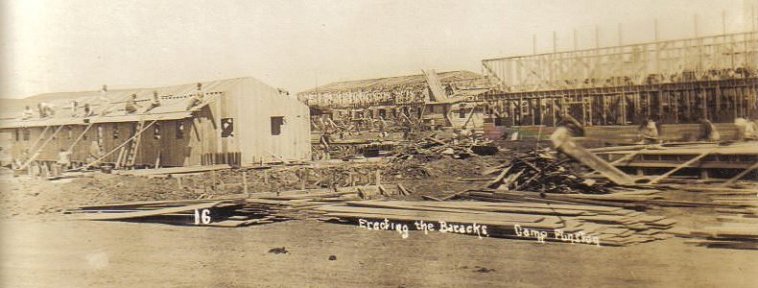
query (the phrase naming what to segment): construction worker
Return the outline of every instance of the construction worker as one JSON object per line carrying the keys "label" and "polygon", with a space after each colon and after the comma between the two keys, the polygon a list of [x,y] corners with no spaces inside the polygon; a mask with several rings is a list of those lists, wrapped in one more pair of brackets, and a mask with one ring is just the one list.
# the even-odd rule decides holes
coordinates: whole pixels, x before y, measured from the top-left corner
{"label": "construction worker", "polygon": [[157,91],[153,91],[153,94],[152,99],[150,105],[144,112],[148,112],[155,108],[159,107],[161,105],[160,100],[160,98]]}
{"label": "construction worker", "polygon": [[135,94],[131,94],[131,95],[125,104],[125,110],[127,114],[131,114],[135,113],[140,106],[136,102],[137,95]]}
{"label": "construction worker", "polygon": [[88,102],[84,104],[83,113],[83,117],[90,117],[95,115],[94,111],[91,108]]}
{"label": "construction worker", "polygon": [[70,157],[72,153],[71,151],[68,151],[64,149],[60,149],[60,151],[58,155],[58,159],[56,163],[56,171],[53,172],[54,176],[60,176],[63,172],[64,171],[70,167],[71,161]]}
{"label": "construction worker", "polygon": [[197,83],[197,87],[196,92],[192,95],[190,99],[186,110],[188,111],[192,109],[194,107],[201,104],[202,103],[204,98],[204,94],[202,90],[202,83]]}
{"label": "construction worker", "polygon": [[21,119],[24,120],[30,119],[32,118],[34,113],[33,112],[29,105],[25,106],[25,110],[23,111]]}
{"label": "construction worker", "polygon": [[99,143],[95,140],[93,140],[90,145],[88,153],[89,153],[88,157],[87,162],[93,164],[91,165],[96,165],[98,164],[94,162],[101,157],[102,153]]}
{"label": "construction worker", "polygon": [[73,117],[77,117],[79,105],[78,101],[74,100],[72,100],[70,106],[71,104],[71,116]]}
{"label": "construction worker", "polygon": [[737,117],[734,123],[738,130],[737,137],[737,141],[750,140],[756,140],[758,137],[758,129],[755,122],[745,118],[741,117]]}
{"label": "construction worker", "polygon": [[649,144],[659,142],[659,135],[657,127],[656,122],[651,119],[648,119],[643,121],[638,129],[639,136],[640,140],[640,143]]}
{"label": "construction worker", "polygon": [[108,89],[107,85],[103,85],[101,89],[100,93],[97,99],[98,102],[103,104],[104,107],[100,113],[100,115],[106,115],[111,112],[110,109],[110,100],[108,97]]}
{"label": "construction worker", "polygon": [[700,134],[697,140],[708,141],[720,141],[720,134],[712,123],[707,118],[701,117],[698,121],[700,124]]}
{"label": "construction worker", "polygon": [[43,118],[50,117],[54,116],[55,112],[51,104],[43,102],[39,102],[41,103],[38,103],[38,107],[40,118]]}

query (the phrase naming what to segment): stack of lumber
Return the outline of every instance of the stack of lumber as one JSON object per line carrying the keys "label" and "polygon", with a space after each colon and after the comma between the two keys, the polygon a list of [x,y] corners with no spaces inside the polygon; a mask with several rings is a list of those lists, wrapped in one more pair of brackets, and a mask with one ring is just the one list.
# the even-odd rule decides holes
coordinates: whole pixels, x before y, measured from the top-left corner
{"label": "stack of lumber", "polygon": [[[358,199],[358,193],[363,190],[380,189],[375,187],[349,187],[335,190],[323,189],[304,191],[289,191],[277,193],[271,192],[232,196],[222,198],[172,201],[149,201],[78,207],[64,212],[82,220],[106,220],[160,223],[182,225],[197,225],[223,227],[236,227],[315,217],[312,212],[314,207],[345,201]],[[209,209],[210,222],[206,223],[199,223],[197,212]]]}
{"label": "stack of lumber", "polygon": [[660,191],[654,190],[619,191],[609,194],[599,194],[595,195],[587,194],[552,194],[529,191],[507,191],[488,189],[478,189],[465,191],[456,195],[456,198],[495,202],[530,202],[549,203],[582,204],[597,205],[619,207],[638,210],[644,210],[654,205],[655,201],[659,201],[662,197]]}
{"label": "stack of lumber", "polygon": [[696,238],[687,241],[687,243],[710,248],[720,248],[743,249],[758,250],[758,218],[754,215],[750,217],[742,216],[733,216],[729,217],[721,216],[717,219],[725,223],[713,226],[707,226],[702,228],[690,230],[688,234],[678,234],[677,236],[688,238]]}
{"label": "stack of lumber", "polygon": [[406,160],[414,158],[421,158],[429,160],[435,160],[445,157],[449,157],[457,159],[462,159],[477,155],[489,155],[497,153],[498,150],[496,146],[491,145],[492,141],[471,141],[469,138],[458,142],[453,139],[445,139],[443,140],[432,137],[427,137],[418,141],[410,142],[397,146],[392,159],[394,161]]}
{"label": "stack of lumber", "polygon": [[701,202],[711,204],[705,207],[713,208],[717,214],[715,222],[691,229],[677,229],[675,234],[680,237],[689,238],[688,243],[711,248],[747,249],[758,250],[758,191],[755,187],[749,188],[700,187],[696,186],[680,187],[680,189],[697,194],[698,198],[706,198]]}
{"label": "stack of lumber", "polygon": [[515,203],[495,203],[471,201],[447,201],[443,202],[425,201],[418,202],[404,201],[352,201],[339,205],[321,206],[316,209],[324,213],[322,219],[347,223],[357,223],[360,219],[382,221],[386,219],[394,223],[407,223],[411,228],[416,220],[435,224],[439,221],[467,225],[474,224],[487,225],[488,236],[492,237],[526,239],[517,233],[516,226],[547,232],[546,241],[569,243],[556,234],[558,229],[564,233],[578,233],[599,238],[599,245],[616,246],[624,246],[667,238],[668,234],[662,232],[672,226],[675,222],[662,216],[655,216],[622,208],[596,205],[555,204],[529,202]]}
{"label": "stack of lumber", "polygon": [[590,179],[584,179],[572,172],[572,168],[566,165],[569,160],[559,160],[552,155],[549,150],[535,150],[525,153],[515,154],[512,160],[485,172],[484,175],[497,175],[494,179],[487,184],[487,188],[508,191],[518,191],[523,190],[565,194],[572,193],[601,194],[608,193],[608,188]]}

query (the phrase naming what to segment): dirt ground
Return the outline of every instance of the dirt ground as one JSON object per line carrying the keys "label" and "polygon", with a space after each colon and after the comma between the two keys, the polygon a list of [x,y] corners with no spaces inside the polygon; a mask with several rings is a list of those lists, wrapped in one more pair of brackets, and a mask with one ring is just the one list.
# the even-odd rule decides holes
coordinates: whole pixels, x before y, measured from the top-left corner
{"label": "dirt ground", "polygon": [[[409,238],[403,239],[393,232],[366,231],[353,226],[304,221],[287,222],[243,228],[182,227],[154,224],[52,220],[14,220],[2,220],[1,282],[3,287],[348,287],[753,287],[758,279],[757,253],[753,251],[721,250],[693,247],[674,239],[622,248],[599,247],[586,245],[557,244],[487,238],[483,239],[463,235],[411,233]],[[268,253],[271,248],[286,248],[286,254]]]}
{"label": "dirt ground", "polygon": [[[414,231],[404,240],[395,232],[366,231],[355,226],[308,221],[294,221],[240,228],[181,227],[158,224],[74,221],[62,213],[65,209],[84,205],[146,200],[201,198],[207,191],[195,189],[177,189],[174,180],[141,178],[94,173],[81,178],[51,181],[35,180],[6,174],[0,175],[0,264],[0,287],[400,287],[754,287],[758,280],[758,251],[701,248],[686,244],[683,239],[677,238],[626,247],[600,247],[577,244],[540,243],[530,240],[498,239]],[[498,158],[470,161],[444,159],[425,165],[432,177],[387,177],[388,182],[400,182],[420,194],[444,194],[475,185],[463,179],[481,177],[480,170],[496,162]],[[713,211],[662,209],[650,213],[667,215],[676,219],[684,226],[694,226],[714,219],[706,216]],[[269,253],[273,248],[284,248],[288,253]],[[238,192],[233,189],[218,194]]]}

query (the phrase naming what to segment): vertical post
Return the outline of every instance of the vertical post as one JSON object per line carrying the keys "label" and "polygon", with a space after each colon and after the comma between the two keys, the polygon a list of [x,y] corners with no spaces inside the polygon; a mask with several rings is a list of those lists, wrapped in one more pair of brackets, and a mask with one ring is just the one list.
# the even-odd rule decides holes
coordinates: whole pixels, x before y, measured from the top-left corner
{"label": "vertical post", "polygon": [[574,50],[578,50],[578,41],[577,30],[575,29],[573,29],[573,48]]}
{"label": "vertical post", "polygon": [[654,39],[656,42],[660,41],[660,36],[659,31],[658,20],[656,17],[654,20]]}
{"label": "vertical post", "polygon": [[594,28],[595,34],[595,48],[599,48],[599,29],[597,25],[595,25],[595,30]]}
{"label": "vertical post", "polygon": [[250,196],[248,188],[247,176],[247,172],[245,171],[242,172],[242,177],[243,191],[245,195],[249,197]]}
{"label": "vertical post", "polygon": [[375,173],[375,184],[376,186],[380,186],[381,184],[381,174],[379,170],[376,170]]}
{"label": "vertical post", "polygon": [[723,9],[721,14],[722,20],[722,34],[726,34],[727,32],[726,15],[726,11],[724,10]]}
{"label": "vertical post", "polygon": [[553,31],[552,35],[553,45],[553,53],[557,52],[557,35],[556,31]]}
{"label": "vertical post", "polygon": [[618,23],[618,31],[617,29],[618,37],[618,45],[621,46],[623,45],[623,38],[622,27],[622,23]]}

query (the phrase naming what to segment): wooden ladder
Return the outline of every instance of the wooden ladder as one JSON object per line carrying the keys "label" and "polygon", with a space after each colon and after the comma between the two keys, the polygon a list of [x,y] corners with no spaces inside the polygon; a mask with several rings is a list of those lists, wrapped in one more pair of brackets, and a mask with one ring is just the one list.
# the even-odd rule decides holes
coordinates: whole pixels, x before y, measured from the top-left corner
{"label": "wooden ladder", "polygon": [[140,145],[142,133],[139,132],[143,130],[144,125],[144,121],[142,120],[137,123],[137,126],[135,130],[136,136],[132,141],[131,145],[129,145],[124,156],[124,167],[133,168],[137,157],[137,153]]}

